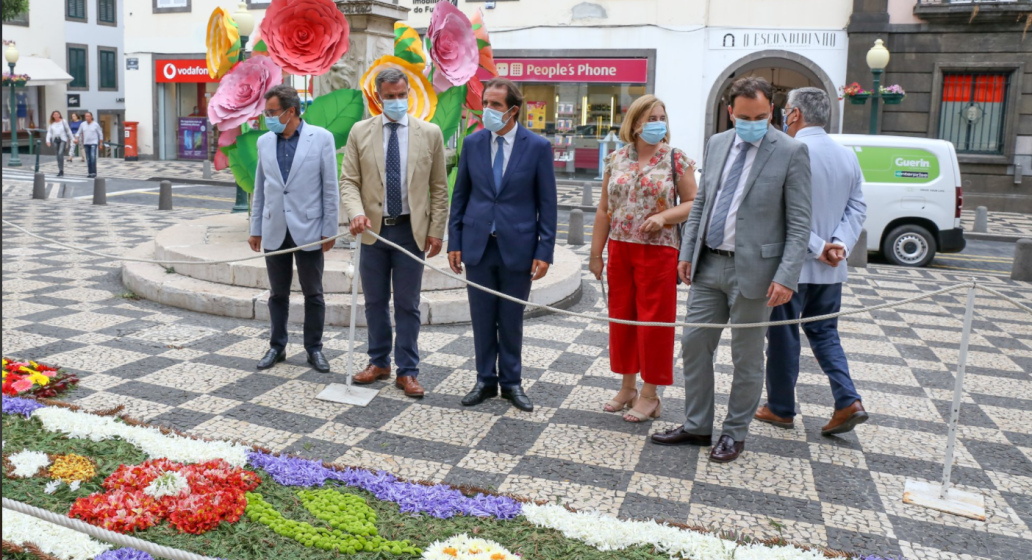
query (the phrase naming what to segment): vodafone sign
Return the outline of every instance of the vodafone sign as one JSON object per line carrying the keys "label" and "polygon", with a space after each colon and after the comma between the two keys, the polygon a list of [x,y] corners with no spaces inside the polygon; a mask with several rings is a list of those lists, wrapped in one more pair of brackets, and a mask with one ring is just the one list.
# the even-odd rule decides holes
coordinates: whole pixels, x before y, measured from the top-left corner
{"label": "vodafone sign", "polygon": [[200,83],[215,82],[216,80],[211,79],[208,73],[206,62],[204,59],[196,59],[192,60],[156,60],[155,65],[156,83]]}

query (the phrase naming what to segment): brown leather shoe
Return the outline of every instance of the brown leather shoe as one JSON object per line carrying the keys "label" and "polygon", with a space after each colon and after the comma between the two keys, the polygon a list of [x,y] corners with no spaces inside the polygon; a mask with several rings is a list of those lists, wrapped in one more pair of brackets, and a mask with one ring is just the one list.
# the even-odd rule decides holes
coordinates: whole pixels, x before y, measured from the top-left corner
{"label": "brown leather shoe", "polygon": [[373,382],[384,379],[389,379],[391,374],[391,368],[381,368],[371,364],[364,370],[353,377],[353,383],[361,385],[373,383]]}
{"label": "brown leather shoe", "polygon": [[712,449],[710,453],[710,461],[721,463],[725,463],[730,462],[738,458],[741,452],[744,451],[744,441],[740,442],[736,442],[729,435],[722,435],[719,439],[717,443]]}
{"label": "brown leather shoe", "polygon": [[661,445],[666,445],[670,446],[677,445],[687,445],[708,446],[712,445],[712,435],[697,435],[688,433],[684,431],[683,426],[679,427],[655,433],[651,437],[651,442]]}
{"label": "brown leather shoe", "polygon": [[754,416],[756,420],[773,425],[780,428],[789,429],[793,429],[793,418],[788,418],[780,417],[771,412],[767,405],[762,405],[757,411]]}
{"label": "brown leather shoe", "polygon": [[397,388],[403,390],[406,396],[414,398],[422,398],[424,395],[424,390],[419,383],[415,376],[397,376],[395,384]]}
{"label": "brown leather shoe", "polygon": [[822,427],[821,433],[825,436],[850,432],[858,425],[867,421],[869,417],[864,409],[860,400],[856,400],[851,406],[845,408],[836,410],[829,423]]}

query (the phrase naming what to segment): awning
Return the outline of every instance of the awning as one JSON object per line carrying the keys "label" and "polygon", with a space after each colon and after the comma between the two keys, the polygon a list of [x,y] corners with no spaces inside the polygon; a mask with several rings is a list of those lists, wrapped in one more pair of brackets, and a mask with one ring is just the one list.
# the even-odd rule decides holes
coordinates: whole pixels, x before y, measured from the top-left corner
{"label": "awning", "polygon": [[73,80],[73,77],[50,59],[46,58],[26,56],[21,56],[14,69],[15,74],[26,74],[30,77],[27,86],[53,86],[66,84]]}

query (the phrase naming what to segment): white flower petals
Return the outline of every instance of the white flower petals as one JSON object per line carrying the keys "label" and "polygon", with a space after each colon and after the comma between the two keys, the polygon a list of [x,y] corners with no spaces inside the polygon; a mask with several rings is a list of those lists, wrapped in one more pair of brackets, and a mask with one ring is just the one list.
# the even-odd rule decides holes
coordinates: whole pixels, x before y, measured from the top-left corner
{"label": "white flower petals", "polygon": [[167,496],[179,496],[185,491],[189,492],[189,483],[179,472],[165,472],[157,477],[144,489],[144,493],[149,495],[157,499]]}
{"label": "white flower petals", "polygon": [[24,450],[8,457],[10,462],[14,467],[12,474],[17,477],[22,478],[30,477],[36,474],[39,469],[49,465],[50,461],[46,453]]}
{"label": "white flower petals", "polygon": [[480,538],[471,537],[465,533],[451,537],[444,542],[439,541],[435,542],[426,548],[422,556],[423,560],[515,560],[519,558],[496,542]]}
{"label": "white flower petals", "polygon": [[44,493],[50,495],[55,493],[58,488],[62,485],[62,481],[58,480],[55,480],[48,483],[47,484],[44,489]]}
{"label": "white flower petals", "polygon": [[85,534],[49,523],[36,518],[7,509],[2,509],[2,539],[20,545],[32,543],[45,553],[63,560],[89,560],[109,549],[110,545],[104,544],[94,540]]}
{"label": "white flower petals", "polygon": [[69,485],[69,491],[74,493],[75,492],[79,489],[81,485],[81,481],[79,480],[73,480]]}

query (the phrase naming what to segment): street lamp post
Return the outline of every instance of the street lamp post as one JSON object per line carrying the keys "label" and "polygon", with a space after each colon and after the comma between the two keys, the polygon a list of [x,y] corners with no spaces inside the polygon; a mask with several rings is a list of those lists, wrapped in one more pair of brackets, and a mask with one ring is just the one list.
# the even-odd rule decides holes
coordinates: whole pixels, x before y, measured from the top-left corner
{"label": "street lamp post", "polygon": [[[240,51],[240,61],[243,62],[246,57],[246,46],[250,36],[254,29],[254,19],[253,15],[249,13],[247,3],[242,1],[238,6],[237,12],[233,14],[233,19],[237,24],[240,35],[241,44]],[[236,200],[231,213],[240,213],[247,212],[249,208],[248,201],[248,195],[238,183],[236,186]]]}
{"label": "street lamp post", "polygon": [[19,59],[19,53],[15,45],[11,42],[5,51],[5,59],[7,60],[10,70],[10,104],[9,113],[11,125],[11,156],[8,163],[8,167],[20,167],[21,163],[19,155],[19,147],[17,135],[17,103],[16,90],[14,78],[14,71],[16,64]]}
{"label": "street lamp post", "polygon": [[890,53],[883,43],[882,39],[877,39],[874,46],[868,52],[866,58],[867,63],[871,70],[873,75],[873,87],[871,95],[871,110],[869,134],[876,135],[878,130],[878,108],[880,95],[879,93],[881,76],[890,59]]}

